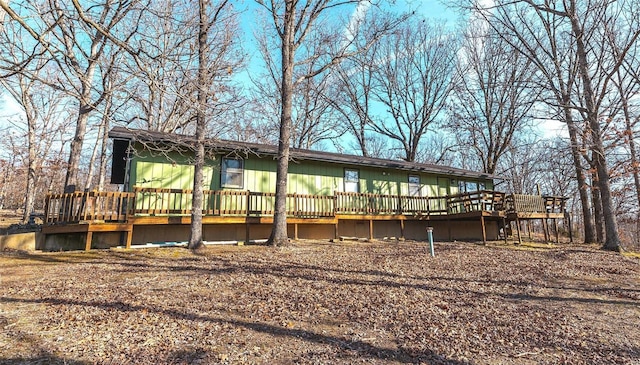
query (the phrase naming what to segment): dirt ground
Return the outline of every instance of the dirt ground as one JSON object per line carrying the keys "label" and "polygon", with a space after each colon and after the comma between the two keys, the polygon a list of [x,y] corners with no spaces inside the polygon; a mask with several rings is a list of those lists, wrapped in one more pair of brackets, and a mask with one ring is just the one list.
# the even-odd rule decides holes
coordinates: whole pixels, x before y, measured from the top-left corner
{"label": "dirt ground", "polygon": [[498,244],[483,246],[470,243],[436,243],[434,258],[430,257],[425,242],[329,243],[325,242],[299,242],[283,249],[257,246],[208,248],[196,253],[182,248],[147,249],[54,253],[31,253],[10,251],[0,252],[0,364],[356,364],[640,364],[640,259],[583,246],[506,246]]}

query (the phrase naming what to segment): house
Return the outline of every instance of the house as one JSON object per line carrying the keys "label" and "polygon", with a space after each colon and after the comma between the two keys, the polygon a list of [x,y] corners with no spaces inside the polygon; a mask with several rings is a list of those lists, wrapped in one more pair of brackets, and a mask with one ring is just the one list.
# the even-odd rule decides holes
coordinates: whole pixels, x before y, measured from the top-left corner
{"label": "house", "polygon": [[[494,191],[495,176],[452,167],[307,150],[292,149],[289,167],[287,207],[289,236],[293,238],[328,239],[345,236],[371,238],[391,237],[413,239],[427,239],[426,227],[433,227],[436,240],[466,239],[487,241],[498,239],[503,226],[520,218],[556,219],[564,217],[564,198],[553,197],[508,195]],[[121,185],[121,192],[85,192],[51,195],[47,198],[44,233],[49,236],[70,237],[80,235],[85,248],[187,240],[189,236],[191,193],[193,181],[193,138],[189,136],[120,128],[115,128],[108,134],[113,141],[112,183]],[[271,230],[275,193],[277,146],[229,141],[215,140],[208,142],[204,184],[205,194],[203,230],[204,241],[253,241],[267,238]],[[517,207],[528,214],[519,217]]]}

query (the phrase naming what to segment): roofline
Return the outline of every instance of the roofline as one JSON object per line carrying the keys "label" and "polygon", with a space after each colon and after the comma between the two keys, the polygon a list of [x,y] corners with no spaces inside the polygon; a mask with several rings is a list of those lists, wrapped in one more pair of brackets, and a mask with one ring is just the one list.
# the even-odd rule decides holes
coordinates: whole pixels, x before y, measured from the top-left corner
{"label": "roofline", "polygon": [[[502,179],[491,174],[441,165],[411,162],[400,160],[391,160],[369,157],[303,149],[290,148],[290,157],[294,160],[307,160],[321,162],[339,163],[348,165],[395,169],[411,172],[422,172],[459,177],[467,177],[481,179]],[[135,129],[120,127],[114,127],[108,134],[109,138],[116,139],[123,139],[138,142],[168,143],[179,144],[192,149],[196,141],[194,136]],[[217,139],[207,141],[207,147],[229,152],[241,150],[248,150],[258,155],[266,155],[277,156],[278,146],[235,141]]]}

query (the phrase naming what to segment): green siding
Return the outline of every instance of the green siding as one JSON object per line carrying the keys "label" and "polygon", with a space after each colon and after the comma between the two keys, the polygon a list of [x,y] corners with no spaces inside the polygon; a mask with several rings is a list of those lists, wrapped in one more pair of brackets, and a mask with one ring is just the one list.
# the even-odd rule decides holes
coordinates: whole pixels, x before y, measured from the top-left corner
{"label": "green siding", "polygon": [[244,178],[244,190],[259,192],[268,192],[272,193],[275,192],[276,170],[276,166],[275,161],[270,161],[264,158],[260,159],[256,158],[245,159],[244,169],[245,167]]}
{"label": "green siding", "polygon": [[343,169],[335,165],[316,162],[305,162],[302,163],[298,162],[293,162],[289,164],[288,187],[288,192],[291,193],[317,195],[333,195],[334,191],[339,190],[343,173]]}
{"label": "green siding", "polygon": [[[419,175],[421,184],[420,195],[429,197],[444,196],[457,193],[459,178],[455,177],[407,171],[308,161],[292,161],[289,166],[288,193],[319,195],[333,195],[335,191],[344,191],[344,172],[345,168],[358,170],[360,179],[359,186],[360,192],[384,195],[409,195],[408,175]],[[131,162],[130,189],[134,186],[154,188],[192,189],[193,171],[189,157],[177,153],[169,154],[168,158],[163,155],[152,155],[147,152],[136,155]],[[272,156],[262,157],[249,156],[244,162],[244,185],[240,190],[275,193],[277,161]],[[220,172],[222,155],[206,161],[204,189],[220,190]],[[492,181],[488,179],[485,183],[488,190],[493,188]]]}
{"label": "green siding", "polygon": [[[193,189],[194,170],[190,162],[188,157],[178,153],[158,154],[152,154],[147,151],[138,154],[132,158],[130,171],[129,186],[131,190],[134,187],[182,189]],[[204,169],[204,187],[207,189],[215,189],[215,165],[216,161],[208,161]],[[218,187],[219,185],[219,173],[218,176]]]}

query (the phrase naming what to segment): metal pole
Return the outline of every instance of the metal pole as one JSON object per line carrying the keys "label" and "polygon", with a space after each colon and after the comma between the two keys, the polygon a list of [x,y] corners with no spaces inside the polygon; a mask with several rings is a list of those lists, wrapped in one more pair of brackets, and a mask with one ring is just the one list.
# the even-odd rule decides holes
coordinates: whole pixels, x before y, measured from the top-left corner
{"label": "metal pole", "polygon": [[433,238],[433,227],[427,227],[428,241],[429,241],[430,253],[432,257],[435,257],[434,247]]}

